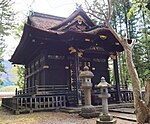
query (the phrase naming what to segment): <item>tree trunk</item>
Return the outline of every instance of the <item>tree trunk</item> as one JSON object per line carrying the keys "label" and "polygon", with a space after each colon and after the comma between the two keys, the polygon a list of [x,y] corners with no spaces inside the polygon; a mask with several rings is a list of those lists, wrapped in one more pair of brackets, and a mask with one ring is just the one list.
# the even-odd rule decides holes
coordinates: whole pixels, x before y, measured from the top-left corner
{"label": "tree trunk", "polygon": [[125,50],[126,60],[128,71],[131,77],[133,90],[134,100],[135,113],[137,118],[137,122],[140,124],[144,124],[145,122],[148,118],[149,111],[148,108],[145,103],[142,99],[141,91],[140,86],[140,82],[135,66],[133,62],[132,55],[132,48],[128,47],[127,46]]}
{"label": "tree trunk", "polygon": [[146,80],[145,93],[145,101],[148,108],[150,108],[150,77]]}

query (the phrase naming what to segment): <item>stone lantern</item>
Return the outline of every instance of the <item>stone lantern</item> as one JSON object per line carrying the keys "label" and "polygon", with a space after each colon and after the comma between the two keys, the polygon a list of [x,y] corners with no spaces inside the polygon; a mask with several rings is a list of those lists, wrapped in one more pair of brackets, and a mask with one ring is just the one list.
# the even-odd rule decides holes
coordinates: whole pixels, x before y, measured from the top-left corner
{"label": "stone lantern", "polygon": [[91,78],[95,76],[94,75],[90,70],[89,72],[89,68],[90,67],[86,66],[84,67],[84,71],[81,72],[79,76],[81,80],[82,84],[81,82],[81,87],[83,90],[85,98],[85,103],[84,107],[81,108],[81,113],[80,115],[86,118],[95,117],[96,115],[96,111],[95,107],[91,105],[91,93],[92,85]]}
{"label": "stone lantern", "polygon": [[115,124],[116,123],[116,119],[115,121],[112,116],[108,113],[108,99],[110,96],[110,94],[108,92],[108,87],[112,86],[106,82],[104,76],[103,78],[102,76],[101,81],[96,87],[100,88],[100,93],[98,97],[102,99],[102,112],[99,116],[97,120],[97,123],[95,124]]}

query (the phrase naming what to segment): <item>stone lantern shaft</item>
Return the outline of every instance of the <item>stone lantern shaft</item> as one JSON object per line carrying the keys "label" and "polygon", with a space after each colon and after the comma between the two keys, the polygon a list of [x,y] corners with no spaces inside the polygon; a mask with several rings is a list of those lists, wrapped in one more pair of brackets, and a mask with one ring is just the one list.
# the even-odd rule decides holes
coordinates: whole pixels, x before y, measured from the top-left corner
{"label": "stone lantern shaft", "polygon": [[116,124],[116,120],[114,120],[112,116],[108,113],[108,99],[110,96],[110,94],[108,92],[108,87],[112,86],[106,82],[104,76],[103,78],[102,76],[101,81],[97,86],[99,88],[100,88],[101,93],[99,94],[99,98],[103,99],[102,100],[102,114],[100,114],[98,119],[97,120],[96,124]]}
{"label": "stone lantern shaft", "polygon": [[87,106],[91,105],[91,94],[90,90],[92,89],[88,88],[86,89],[84,89],[85,101],[85,106]]}
{"label": "stone lantern shaft", "polygon": [[81,116],[88,118],[93,117],[97,116],[96,115],[96,111],[95,107],[91,105],[91,93],[92,85],[91,78],[94,77],[94,74],[90,71],[88,66],[85,66],[83,71],[81,72],[79,76],[82,81],[81,86],[82,90],[83,89],[85,100],[85,104],[81,109]]}
{"label": "stone lantern shaft", "polygon": [[104,115],[108,115],[108,102],[107,98],[103,98],[102,101],[103,113]]}

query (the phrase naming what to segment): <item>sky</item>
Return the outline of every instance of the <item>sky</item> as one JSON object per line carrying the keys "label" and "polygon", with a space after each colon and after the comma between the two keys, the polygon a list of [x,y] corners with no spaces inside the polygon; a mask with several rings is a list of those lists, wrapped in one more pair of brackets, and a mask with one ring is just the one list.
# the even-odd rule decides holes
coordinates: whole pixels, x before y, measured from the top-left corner
{"label": "sky", "polygon": [[[83,9],[85,8],[84,3],[85,0],[12,0],[14,1],[13,8],[16,13],[17,11],[16,19],[15,17],[15,22],[17,22],[21,24],[23,20],[26,20],[30,10],[37,12],[53,15],[63,17],[67,17],[73,13],[75,11],[76,7],[76,3],[81,4],[83,5]],[[15,39],[11,36],[7,37],[6,38],[6,46],[7,44],[6,52],[4,54],[4,58],[5,60],[9,60],[11,57],[20,40],[21,39]],[[89,3],[92,3],[93,0],[88,0]]]}

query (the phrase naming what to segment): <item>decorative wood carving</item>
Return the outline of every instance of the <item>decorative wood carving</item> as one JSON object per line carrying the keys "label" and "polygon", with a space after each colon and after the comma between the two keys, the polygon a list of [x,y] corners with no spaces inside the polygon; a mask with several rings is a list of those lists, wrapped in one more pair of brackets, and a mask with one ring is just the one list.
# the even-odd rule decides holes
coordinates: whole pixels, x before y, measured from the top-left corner
{"label": "decorative wood carving", "polygon": [[65,25],[58,29],[59,31],[66,30],[66,29],[73,30],[81,32],[85,30],[90,28],[91,27],[87,24],[85,19],[80,15],[78,15],[78,16],[71,21],[72,22],[67,23],[67,25]]}

